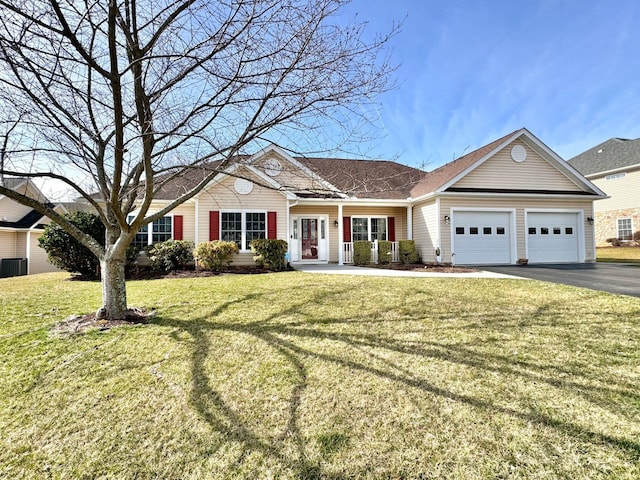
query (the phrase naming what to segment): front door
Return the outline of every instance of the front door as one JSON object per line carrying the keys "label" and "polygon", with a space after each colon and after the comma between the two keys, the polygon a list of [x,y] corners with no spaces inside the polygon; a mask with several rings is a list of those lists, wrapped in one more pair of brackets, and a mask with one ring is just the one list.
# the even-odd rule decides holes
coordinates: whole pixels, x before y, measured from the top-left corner
{"label": "front door", "polygon": [[318,220],[314,218],[302,218],[301,221],[302,247],[301,245],[302,260],[318,260]]}
{"label": "front door", "polygon": [[328,216],[322,215],[317,216],[292,216],[291,235],[292,242],[290,243],[291,253],[291,258],[293,262],[304,261],[315,262],[326,262],[328,259],[328,234],[327,230],[328,222]]}

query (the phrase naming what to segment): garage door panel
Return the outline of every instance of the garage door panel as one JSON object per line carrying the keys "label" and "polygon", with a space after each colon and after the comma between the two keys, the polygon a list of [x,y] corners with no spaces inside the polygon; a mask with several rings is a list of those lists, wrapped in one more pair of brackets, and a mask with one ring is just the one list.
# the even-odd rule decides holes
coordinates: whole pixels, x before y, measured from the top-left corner
{"label": "garage door panel", "polygon": [[512,264],[511,253],[511,216],[510,212],[458,211],[453,213],[453,241],[454,263],[459,264],[475,265],[484,264]]}
{"label": "garage door panel", "polygon": [[530,263],[571,263],[579,261],[578,214],[561,212],[532,212],[527,215],[527,229],[528,257]]}

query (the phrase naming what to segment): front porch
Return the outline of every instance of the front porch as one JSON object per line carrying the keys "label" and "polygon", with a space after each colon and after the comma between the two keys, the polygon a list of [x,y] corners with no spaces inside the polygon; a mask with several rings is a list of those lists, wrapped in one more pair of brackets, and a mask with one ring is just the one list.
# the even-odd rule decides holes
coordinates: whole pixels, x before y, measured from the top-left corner
{"label": "front porch", "polygon": [[405,201],[369,202],[348,201],[336,202],[327,206],[326,199],[321,206],[312,200],[291,202],[288,211],[288,230],[287,235],[289,246],[290,261],[295,264],[336,263],[341,265],[354,263],[354,241],[369,241],[371,245],[371,258],[373,263],[379,263],[379,241],[391,241],[390,262],[400,262],[399,240],[411,239],[411,207]]}
{"label": "front porch", "polygon": [[[343,253],[343,264],[354,264],[354,242],[341,242]],[[400,261],[398,242],[391,242],[391,254],[390,263],[399,263]],[[371,242],[371,259],[372,263],[377,264],[379,263],[379,255],[378,240]]]}

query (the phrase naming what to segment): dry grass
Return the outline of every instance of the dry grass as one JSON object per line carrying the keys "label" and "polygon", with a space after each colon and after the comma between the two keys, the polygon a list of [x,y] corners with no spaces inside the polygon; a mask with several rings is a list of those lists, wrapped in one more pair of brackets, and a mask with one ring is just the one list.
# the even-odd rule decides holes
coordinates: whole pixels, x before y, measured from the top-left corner
{"label": "dry grass", "polygon": [[0,475],[9,478],[430,478],[640,478],[640,299],[530,281],[515,280],[375,278],[315,275],[296,273],[130,282],[130,304],[159,311],[152,324],[70,336],[52,335],[50,327],[66,316],[98,308],[99,284],[62,281],[63,274],[0,280]]}
{"label": "dry grass", "polygon": [[601,247],[596,249],[597,262],[603,262],[628,263],[640,263],[640,247]]}

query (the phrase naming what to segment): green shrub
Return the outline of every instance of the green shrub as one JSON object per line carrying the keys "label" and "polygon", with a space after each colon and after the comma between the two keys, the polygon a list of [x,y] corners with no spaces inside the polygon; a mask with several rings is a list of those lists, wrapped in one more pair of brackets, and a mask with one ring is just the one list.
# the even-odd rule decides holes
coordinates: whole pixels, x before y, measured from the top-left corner
{"label": "green shrub", "polygon": [[219,272],[229,267],[233,259],[234,255],[238,254],[239,250],[236,242],[216,240],[214,241],[200,243],[193,252],[194,256],[197,258],[198,264],[205,269]]}
{"label": "green shrub", "polygon": [[280,271],[284,270],[286,266],[285,259],[285,255],[288,249],[288,245],[286,241],[273,239],[255,239],[250,242],[251,249],[254,254],[253,259],[260,266],[275,271]]}
{"label": "green shrub", "polygon": [[148,256],[151,268],[158,271],[169,271],[183,269],[187,266],[192,265],[194,259],[193,254],[194,246],[194,242],[189,240],[169,240],[157,243],[150,246],[147,251]]}
{"label": "green shrub", "polygon": [[[99,260],[95,255],[58,224],[54,222],[45,227],[43,234],[38,239],[39,246],[47,252],[49,262],[59,268],[72,273],[79,273],[87,277],[94,278],[99,277]],[[64,215],[70,222],[83,232],[89,235],[103,246],[105,242],[105,228],[99,216],[91,213],[81,211]]]}
{"label": "green shrub", "polygon": [[369,265],[371,262],[371,242],[367,241],[357,241],[353,243],[354,247],[354,265]]}
{"label": "green shrub", "polygon": [[391,245],[392,245],[390,241],[378,241],[378,263],[383,265],[391,263],[392,255],[391,249]]}
{"label": "green shrub", "polygon": [[403,264],[414,264],[419,262],[419,256],[415,244],[414,240],[400,240],[398,243],[399,253],[400,259]]}

